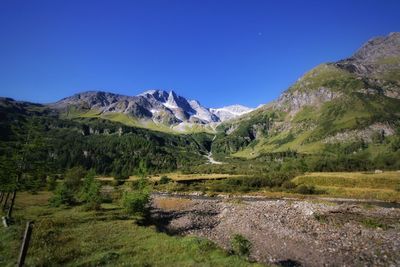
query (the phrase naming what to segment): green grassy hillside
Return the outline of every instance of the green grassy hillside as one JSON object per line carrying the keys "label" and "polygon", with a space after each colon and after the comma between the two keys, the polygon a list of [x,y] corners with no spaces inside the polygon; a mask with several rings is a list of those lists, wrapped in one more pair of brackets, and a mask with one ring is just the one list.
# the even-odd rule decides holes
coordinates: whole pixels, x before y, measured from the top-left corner
{"label": "green grassy hillside", "polygon": [[[361,142],[373,144],[381,133],[383,139],[387,138],[384,145],[383,140],[379,142],[381,146],[387,148],[389,143],[400,133],[400,99],[386,96],[383,88],[375,81],[362,77],[339,68],[333,64],[322,64],[307,73],[285,92],[279,100],[263,107],[236,120],[222,124],[217,128],[218,132],[217,138],[213,144],[213,153],[248,158],[254,158],[266,153],[293,150],[302,153],[319,153],[329,147],[331,143],[354,143]],[[400,90],[400,86],[392,83],[391,90]],[[365,91],[367,87],[369,91]]]}

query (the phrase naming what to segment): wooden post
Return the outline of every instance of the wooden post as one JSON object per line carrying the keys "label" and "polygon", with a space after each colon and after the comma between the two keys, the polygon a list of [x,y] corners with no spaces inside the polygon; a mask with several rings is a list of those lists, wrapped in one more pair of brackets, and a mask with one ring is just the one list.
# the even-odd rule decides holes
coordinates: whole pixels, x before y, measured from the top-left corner
{"label": "wooden post", "polygon": [[22,244],[18,260],[17,266],[20,267],[24,266],[24,264],[28,249],[33,226],[33,222],[29,221],[28,221],[26,225],[26,227]]}
{"label": "wooden post", "polygon": [[13,209],[15,201],[17,191],[15,190],[17,189],[14,189],[13,194],[11,199],[11,203],[9,207],[7,215],[8,219],[11,219]]}

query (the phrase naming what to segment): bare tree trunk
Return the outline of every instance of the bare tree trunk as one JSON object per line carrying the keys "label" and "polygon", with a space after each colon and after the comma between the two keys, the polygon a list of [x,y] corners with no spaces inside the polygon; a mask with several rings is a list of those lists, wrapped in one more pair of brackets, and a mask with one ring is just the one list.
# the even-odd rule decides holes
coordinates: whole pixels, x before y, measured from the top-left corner
{"label": "bare tree trunk", "polygon": [[13,208],[14,205],[17,192],[16,188],[15,190],[14,188],[13,194],[11,199],[11,203],[8,210],[7,217],[9,219],[11,219]]}
{"label": "bare tree trunk", "polygon": [[4,192],[0,192],[0,206],[4,198],[5,193]]}
{"label": "bare tree trunk", "polygon": [[6,207],[8,200],[10,192],[7,192],[5,200],[3,206],[3,210],[7,209],[6,208]]}

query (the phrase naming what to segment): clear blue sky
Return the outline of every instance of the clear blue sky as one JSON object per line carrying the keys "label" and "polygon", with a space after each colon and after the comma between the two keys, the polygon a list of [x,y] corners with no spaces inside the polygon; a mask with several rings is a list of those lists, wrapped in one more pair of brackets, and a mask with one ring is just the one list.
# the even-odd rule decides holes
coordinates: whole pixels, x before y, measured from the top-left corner
{"label": "clear blue sky", "polygon": [[174,89],[179,95],[198,100],[209,108],[238,103],[253,106],[271,101],[309,69],[322,62],[334,61],[349,56],[363,43],[372,37],[400,30],[400,1],[380,0],[312,1],[226,0],[157,0],[128,1],[110,0],[106,1],[72,0],[0,0],[0,95],[36,102],[52,102],[77,92],[96,89],[130,95],[135,95],[146,89]]}

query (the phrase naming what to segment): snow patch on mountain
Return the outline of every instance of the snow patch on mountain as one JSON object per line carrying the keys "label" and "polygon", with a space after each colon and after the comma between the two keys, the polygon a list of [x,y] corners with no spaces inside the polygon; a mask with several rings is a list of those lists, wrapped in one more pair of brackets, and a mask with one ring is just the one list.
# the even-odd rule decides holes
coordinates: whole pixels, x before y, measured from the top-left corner
{"label": "snow patch on mountain", "polygon": [[254,110],[255,109],[247,107],[240,105],[230,105],[232,106],[228,106],[220,108],[211,108],[210,111],[218,117],[221,121],[225,121],[236,118],[240,116],[250,112]]}

